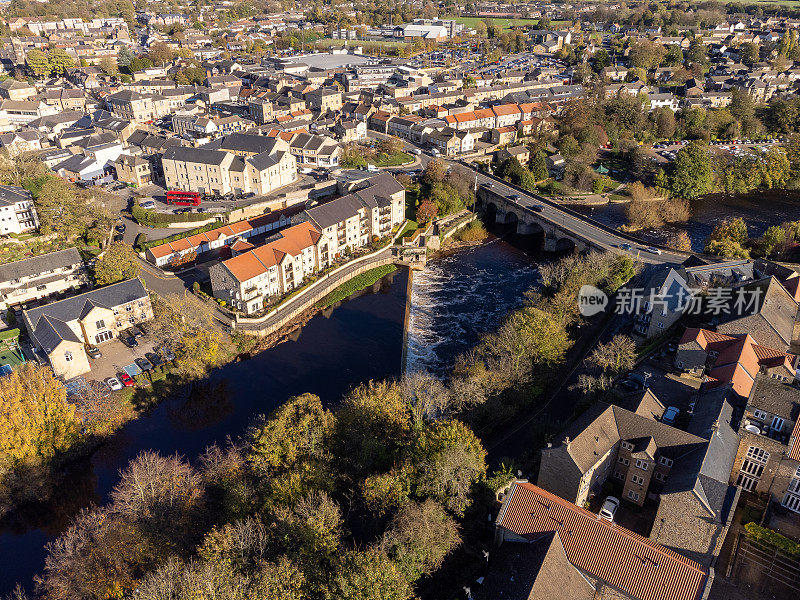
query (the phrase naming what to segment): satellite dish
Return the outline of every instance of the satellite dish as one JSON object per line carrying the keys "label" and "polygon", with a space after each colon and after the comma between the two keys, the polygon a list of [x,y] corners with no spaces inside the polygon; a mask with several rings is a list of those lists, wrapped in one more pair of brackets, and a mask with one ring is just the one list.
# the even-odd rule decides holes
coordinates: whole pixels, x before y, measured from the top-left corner
{"label": "satellite dish", "polygon": [[756,427],[758,426],[751,424],[749,424],[745,426],[745,430],[751,433],[757,434],[761,434],[759,427]]}

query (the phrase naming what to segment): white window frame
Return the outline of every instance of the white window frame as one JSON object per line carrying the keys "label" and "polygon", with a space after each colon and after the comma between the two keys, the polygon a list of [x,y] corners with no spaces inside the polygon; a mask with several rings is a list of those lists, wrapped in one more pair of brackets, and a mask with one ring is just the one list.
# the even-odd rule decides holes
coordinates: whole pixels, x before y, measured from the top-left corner
{"label": "white window frame", "polygon": [[673,461],[670,459],[666,457],[663,456],[659,458],[659,463],[664,466],[669,467],[673,466]]}
{"label": "white window frame", "polygon": [[754,418],[764,421],[768,418],[768,414],[764,411],[759,409],[755,409],[753,413]]}
{"label": "white window frame", "polygon": [[633,476],[632,474],[631,481],[635,484],[641,486],[644,484],[644,478],[640,476],[634,474]]}
{"label": "white window frame", "polygon": [[622,449],[631,450],[634,448],[633,444],[628,443],[630,442],[622,441],[621,444]]}
{"label": "white window frame", "polygon": [[644,471],[648,471],[648,465],[647,461],[641,459],[637,459],[635,465],[638,468]]}
{"label": "white window frame", "polygon": [[632,490],[629,490],[627,496],[630,500],[632,500],[636,502],[638,502],[640,495]]}
{"label": "white window frame", "polygon": [[765,450],[754,446],[750,446],[747,451],[745,457],[746,458],[756,462],[759,462],[765,464],[768,462],[770,454]]}
{"label": "white window frame", "polygon": [[774,431],[782,431],[785,421],[784,419],[778,416],[774,416],[770,425],[770,428]]}

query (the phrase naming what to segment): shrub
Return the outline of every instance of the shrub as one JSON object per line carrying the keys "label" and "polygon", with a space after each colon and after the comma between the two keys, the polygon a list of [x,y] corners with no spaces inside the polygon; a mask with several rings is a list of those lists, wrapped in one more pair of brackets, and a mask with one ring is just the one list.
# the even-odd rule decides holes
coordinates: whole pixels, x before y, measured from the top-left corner
{"label": "shrub", "polygon": [[800,558],[800,544],[784,536],[777,532],[752,522],[745,525],[745,529],[751,538],[756,541],[772,548],[795,559]]}

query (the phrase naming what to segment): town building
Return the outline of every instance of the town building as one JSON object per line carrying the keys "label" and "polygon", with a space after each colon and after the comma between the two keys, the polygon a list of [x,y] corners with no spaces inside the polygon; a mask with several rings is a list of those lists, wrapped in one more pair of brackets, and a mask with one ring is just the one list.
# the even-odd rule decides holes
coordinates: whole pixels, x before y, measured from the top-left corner
{"label": "town building", "polygon": [[30,192],[21,187],[8,185],[0,185],[0,234],[5,235],[29,232],[37,229],[39,225],[38,215]]}
{"label": "town building", "polygon": [[62,250],[0,265],[0,309],[4,310],[12,306],[24,305],[29,302],[76,290],[88,284],[88,278],[83,260],[75,247]]}

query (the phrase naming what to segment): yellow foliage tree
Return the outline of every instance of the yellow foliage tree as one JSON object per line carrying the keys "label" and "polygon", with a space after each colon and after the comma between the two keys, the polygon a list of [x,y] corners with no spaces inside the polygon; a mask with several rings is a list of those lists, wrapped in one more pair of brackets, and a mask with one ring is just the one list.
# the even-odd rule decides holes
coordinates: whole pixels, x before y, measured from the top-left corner
{"label": "yellow foliage tree", "polygon": [[66,391],[61,382],[56,379],[49,367],[26,363],[7,376],[0,379],[0,466],[8,468],[50,459],[57,453],[66,449],[74,442],[78,434],[79,426],[74,414],[74,408],[66,401]]}

